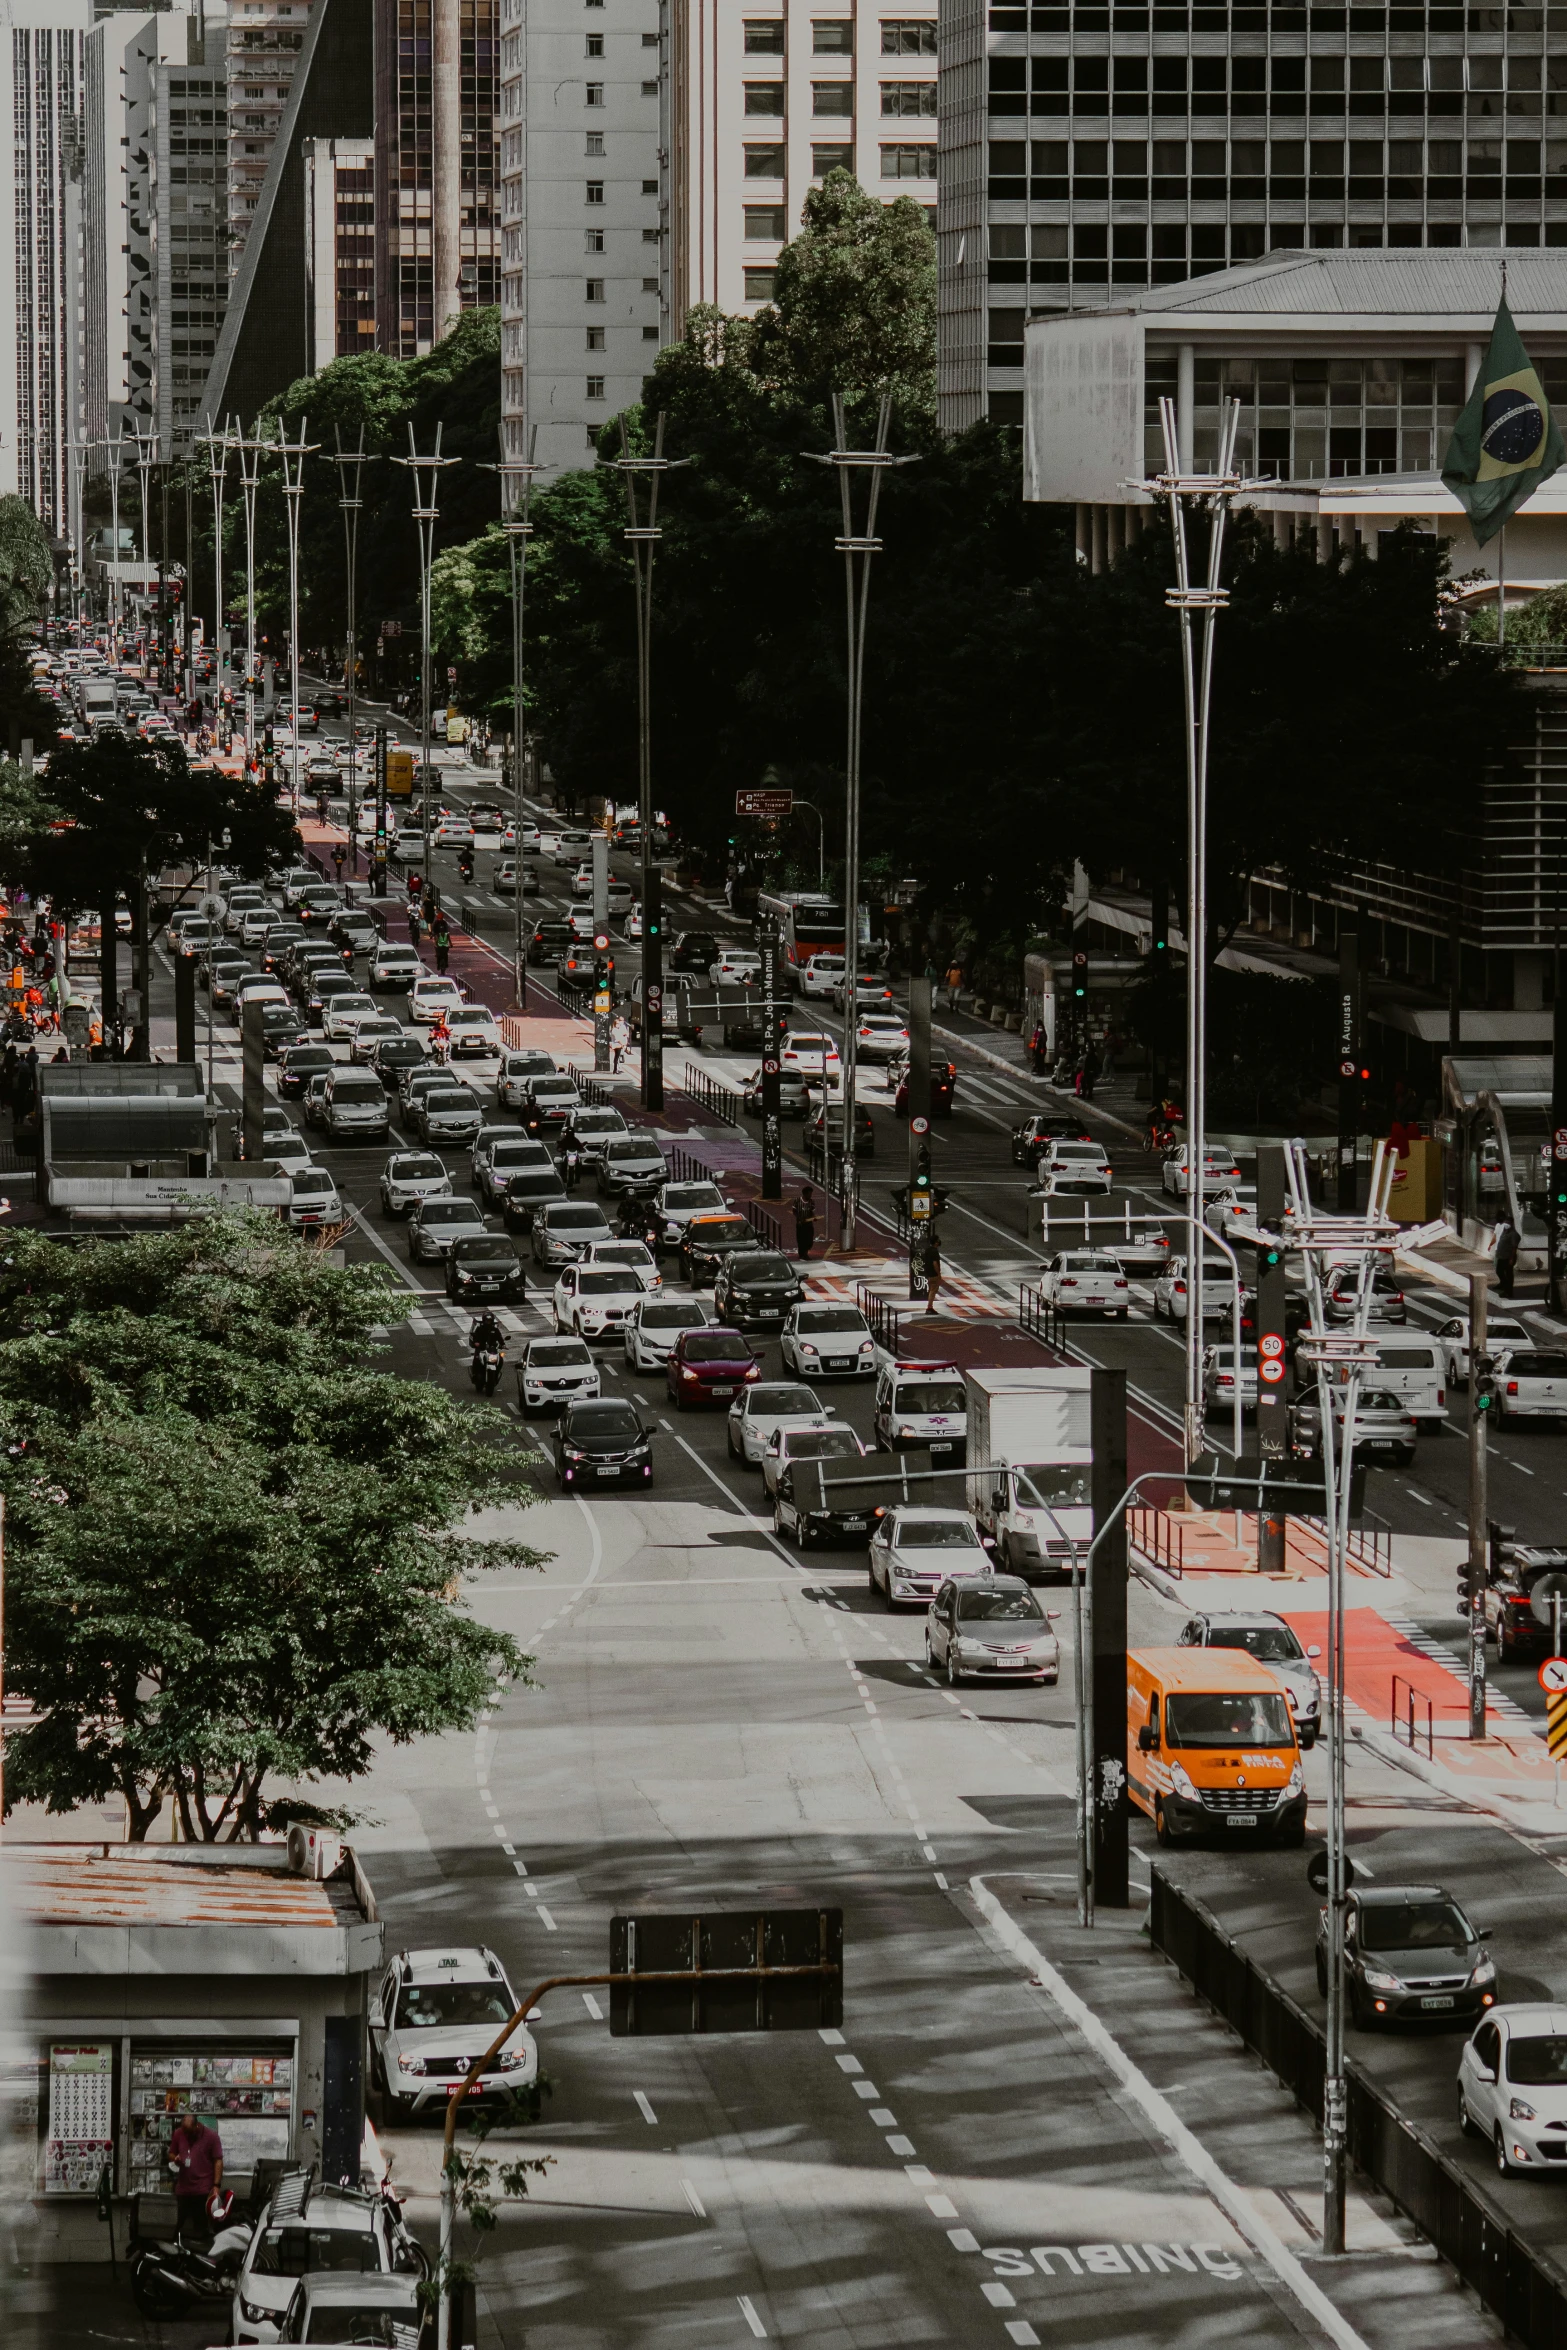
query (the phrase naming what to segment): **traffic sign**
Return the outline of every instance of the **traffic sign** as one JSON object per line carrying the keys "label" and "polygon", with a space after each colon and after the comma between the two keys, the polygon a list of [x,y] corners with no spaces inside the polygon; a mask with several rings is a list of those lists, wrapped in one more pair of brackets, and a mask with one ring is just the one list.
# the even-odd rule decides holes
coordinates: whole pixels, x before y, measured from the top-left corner
{"label": "traffic sign", "polygon": [[1284,1350],[1284,1338],[1279,1334],[1274,1332],[1264,1333],[1259,1342],[1259,1350],[1264,1359],[1281,1357]]}
{"label": "traffic sign", "polygon": [[929,1131],[929,1119],[923,1116],[917,1116],[910,1121],[912,1131],[916,1134],[923,1135]]}
{"label": "traffic sign", "polygon": [[1567,1694],[1548,1698],[1547,1719],[1547,1746],[1553,1761],[1560,1761],[1567,1756]]}
{"label": "traffic sign", "polygon": [[1262,1380],[1269,1385],[1276,1384],[1284,1378],[1285,1365],[1277,1358],[1266,1358],[1259,1364],[1259,1373]]}
{"label": "traffic sign", "polygon": [[735,798],[735,812],[737,816],[752,816],[773,817],[787,815],[793,810],[793,789],[774,787],[751,787],[737,790]]}
{"label": "traffic sign", "polygon": [[1538,1683],[1548,1696],[1567,1695],[1567,1657],[1552,1656],[1543,1660],[1538,1669]]}

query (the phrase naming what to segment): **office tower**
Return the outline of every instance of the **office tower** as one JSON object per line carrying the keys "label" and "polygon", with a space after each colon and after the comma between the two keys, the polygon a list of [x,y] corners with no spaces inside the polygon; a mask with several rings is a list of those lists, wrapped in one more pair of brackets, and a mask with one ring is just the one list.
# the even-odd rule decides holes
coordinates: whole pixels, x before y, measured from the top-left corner
{"label": "office tower", "polygon": [[246,244],[257,214],[270,159],[279,134],[310,19],[312,0],[232,0],[227,45],[228,165],[227,169],[230,276],[237,279]]}
{"label": "office tower", "polygon": [[80,417],[71,400],[77,373],[71,347],[80,316],[80,266],[70,238],[80,211],[70,183],[82,167],[85,43],[91,20],[90,0],[8,0],[0,27],[0,119],[7,125],[12,147],[0,183],[0,490],[24,496],[52,536],[67,536],[71,517],[70,444],[80,433]]}
{"label": "office tower", "polygon": [[[163,458],[183,450],[202,423],[201,400],[230,291],[225,187],[227,75],[219,29],[207,34],[211,62],[203,62],[198,19],[186,18],[192,56],[148,61],[140,88],[131,87],[132,155],[147,154],[144,212],[132,221],[139,234],[132,256],[146,259],[133,278],[133,368],[151,362],[142,397],[133,392],[132,409],[151,424]],[[169,19],[153,19],[152,26],[161,29]]]}
{"label": "office tower", "polygon": [[636,401],[662,337],[660,0],[531,0],[502,0],[502,401],[507,453],[525,456],[536,425],[538,461],[566,469],[592,463],[597,431],[606,418]]}
{"label": "office tower", "polygon": [[1024,317],[1105,303],[1126,290],[1173,282],[1289,247],[1491,247],[1567,243],[1567,28],[1536,9],[1233,7],[983,6],[980,0],[946,0],[941,31],[941,422],[953,429],[984,415],[1021,422]]}
{"label": "office tower", "polygon": [[304,159],[307,223],[306,292],[310,337],[308,372],[316,373],[336,359],[376,349],[374,141],[317,138],[305,142]]}
{"label": "office tower", "polygon": [[499,300],[500,258],[498,179],[500,0],[375,0],[375,65],[376,247],[376,312],[379,348],[402,357],[414,357],[447,334],[462,310]]}
{"label": "office tower", "polygon": [[937,9],[930,0],[741,0],[687,0],[674,11],[671,113],[671,328],[677,334],[691,305],[712,303],[729,313],[753,311],[772,298],[777,253],[798,230],[805,195],[833,166],[849,167],[864,188],[886,200],[910,195],[928,206],[935,226],[937,154]]}

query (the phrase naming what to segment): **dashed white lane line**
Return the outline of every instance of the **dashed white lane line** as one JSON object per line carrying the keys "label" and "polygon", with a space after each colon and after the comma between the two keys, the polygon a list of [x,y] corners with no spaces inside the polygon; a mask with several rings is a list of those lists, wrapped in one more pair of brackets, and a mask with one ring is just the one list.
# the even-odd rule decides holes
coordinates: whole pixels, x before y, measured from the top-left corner
{"label": "dashed white lane line", "polygon": [[596,1998],[592,1993],[584,1991],[582,1995],[584,2004],[590,2016],[596,2021],[603,2021],[603,2012]]}
{"label": "dashed white lane line", "polygon": [[737,2297],[739,2307],[755,2339],[768,2339],[767,2331],[750,2298],[744,2294]]}
{"label": "dashed white lane line", "polygon": [[634,2100],[645,2122],[654,2127],[657,2123],[657,2116],[646,2094],[639,2090],[633,2092]]}
{"label": "dashed white lane line", "polygon": [[705,2207],[693,2183],[688,2179],[683,2179],[681,2183],[684,2195],[695,2216],[703,2220],[707,2217]]}

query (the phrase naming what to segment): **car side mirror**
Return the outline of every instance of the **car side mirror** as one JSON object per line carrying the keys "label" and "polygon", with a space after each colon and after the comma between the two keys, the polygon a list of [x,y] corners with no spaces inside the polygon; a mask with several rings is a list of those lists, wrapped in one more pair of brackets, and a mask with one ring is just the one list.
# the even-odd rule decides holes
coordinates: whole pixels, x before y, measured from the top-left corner
{"label": "car side mirror", "polygon": [[1484,2084],[1495,2084],[1497,2076],[1495,2070],[1477,2063],[1476,2070],[1477,2079]]}
{"label": "car side mirror", "polygon": [[381,2003],[378,1999],[369,2007],[368,2022],[372,2028],[385,2029],[385,2014]]}
{"label": "car side mirror", "polygon": [[1321,1656],[1322,1652],[1320,1645],[1312,1644],[1307,1647],[1306,1653],[1309,1658],[1317,1658]]}
{"label": "car side mirror", "polygon": [[1141,1752],[1149,1752],[1154,1750],[1157,1744],[1156,1736],[1152,1725],[1145,1723],[1138,1730],[1138,1747]]}

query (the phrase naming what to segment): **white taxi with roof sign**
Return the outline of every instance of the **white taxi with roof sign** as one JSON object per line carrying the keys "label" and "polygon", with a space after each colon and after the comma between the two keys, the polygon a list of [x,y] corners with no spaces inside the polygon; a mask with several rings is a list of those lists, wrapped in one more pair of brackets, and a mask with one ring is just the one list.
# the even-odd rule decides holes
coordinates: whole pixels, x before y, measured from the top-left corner
{"label": "white taxi with roof sign", "polygon": [[953,1362],[892,1361],[878,1371],[873,1411],[874,1437],[879,1450],[928,1449],[938,1465],[960,1465],[966,1457],[967,1395],[959,1367]]}

